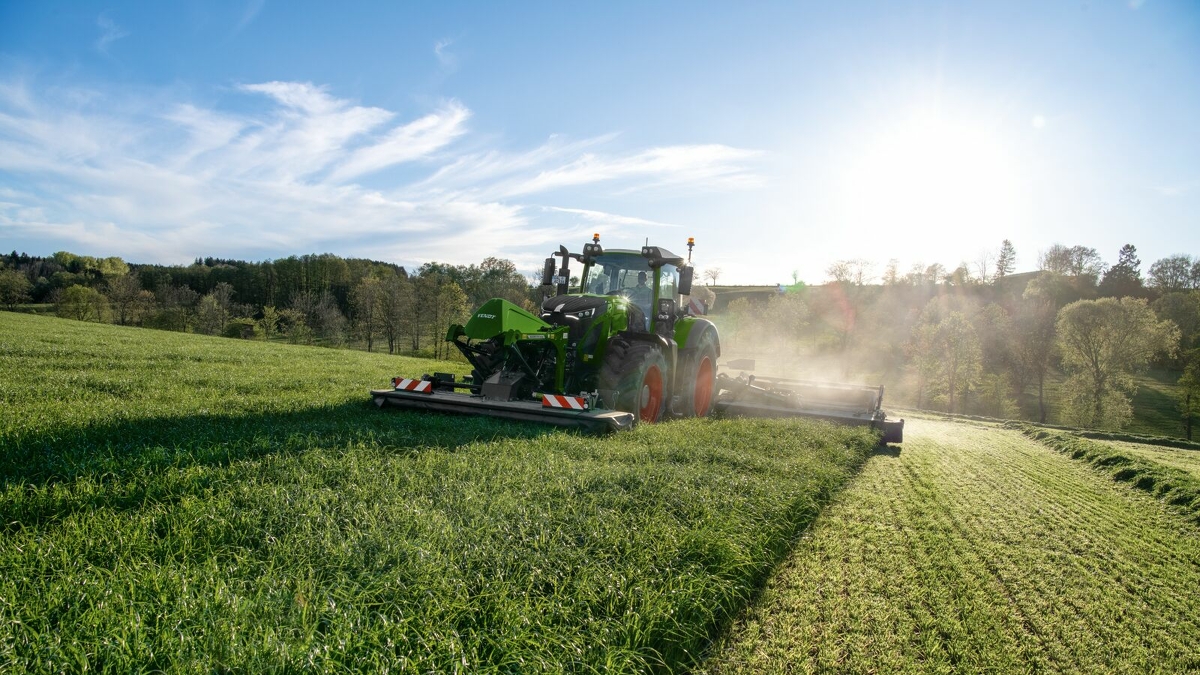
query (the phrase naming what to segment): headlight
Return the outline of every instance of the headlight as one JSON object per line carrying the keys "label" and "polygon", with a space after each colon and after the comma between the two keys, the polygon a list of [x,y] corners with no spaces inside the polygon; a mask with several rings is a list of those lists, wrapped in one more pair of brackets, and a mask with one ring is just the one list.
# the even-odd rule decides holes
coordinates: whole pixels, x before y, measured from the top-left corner
{"label": "headlight", "polygon": [[592,317],[595,313],[595,308],[591,308],[571,313],[570,315],[581,319],[588,318]]}

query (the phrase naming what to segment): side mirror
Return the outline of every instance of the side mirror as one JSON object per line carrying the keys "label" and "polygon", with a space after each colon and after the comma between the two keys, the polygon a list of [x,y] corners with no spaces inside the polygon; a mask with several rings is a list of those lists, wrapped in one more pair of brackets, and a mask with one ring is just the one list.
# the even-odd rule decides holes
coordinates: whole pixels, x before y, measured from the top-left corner
{"label": "side mirror", "polygon": [[693,267],[680,267],[679,289],[678,291],[680,295],[690,295],[692,288],[694,269]]}
{"label": "side mirror", "polygon": [[553,285],[553,279],[556,265],[553,257],[545,258],[541,284],[543,286],[548,286]]}

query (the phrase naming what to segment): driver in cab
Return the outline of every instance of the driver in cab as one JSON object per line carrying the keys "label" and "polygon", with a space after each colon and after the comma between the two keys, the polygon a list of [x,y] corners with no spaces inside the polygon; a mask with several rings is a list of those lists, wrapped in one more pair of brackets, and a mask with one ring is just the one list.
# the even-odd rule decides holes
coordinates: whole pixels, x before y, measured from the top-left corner
{"label": "driver in cab", "polygon": [[628,289],[628,296],[630,301],[638,305],[644,312],[648,320],[651,313],[652,289],[646,285],[647,275],[645,271],[639,271],[637,277],[637,285]]}

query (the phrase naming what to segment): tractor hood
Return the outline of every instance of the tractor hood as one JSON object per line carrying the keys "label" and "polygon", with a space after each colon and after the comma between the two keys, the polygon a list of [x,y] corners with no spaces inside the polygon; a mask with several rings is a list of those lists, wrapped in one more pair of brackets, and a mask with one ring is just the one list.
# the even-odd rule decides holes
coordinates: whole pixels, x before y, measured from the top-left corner
{"label": "tractor hood", "polygon": [[479,307],[465,325],[464,334],[472,340],[485,340],[512,331],[523,333],[535,333],[553,328],[550,324],[518,306],[501,298],[493,298]]}

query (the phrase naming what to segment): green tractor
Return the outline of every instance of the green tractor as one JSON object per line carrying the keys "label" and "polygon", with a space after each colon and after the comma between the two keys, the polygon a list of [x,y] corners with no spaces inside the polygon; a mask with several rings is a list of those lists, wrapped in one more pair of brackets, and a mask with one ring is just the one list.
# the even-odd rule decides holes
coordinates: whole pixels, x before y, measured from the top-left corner
{"label": "green tractor", "polygon": [[[412,409],[481,414],[602,431],[631,428],[636,422],[655,422],[674,417],[702,417],[711,414],[716,398],[716,368],[721,349],[717,330],[711,321],[693,314],[684,299],[691,294],[693,268],[689,265],[694,241],[688,239],[688,260],[657,246],[645,246],[640,250],[603,250],[596,234],[580,253],[569,253],[565,247],[545,261],[540,317],[504,299],[491,299],[478,308],[465,325],[451,325],[446,338],[458,348],[473,368],[471,376],[460,382],[448,374],[425,375],[421,380],[396,378],[391,389],[372,391],[376,404]],[[572,260],[582,265],[577,289],[569,289]]]}

